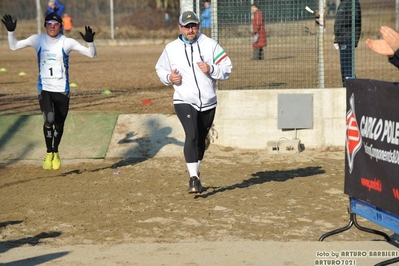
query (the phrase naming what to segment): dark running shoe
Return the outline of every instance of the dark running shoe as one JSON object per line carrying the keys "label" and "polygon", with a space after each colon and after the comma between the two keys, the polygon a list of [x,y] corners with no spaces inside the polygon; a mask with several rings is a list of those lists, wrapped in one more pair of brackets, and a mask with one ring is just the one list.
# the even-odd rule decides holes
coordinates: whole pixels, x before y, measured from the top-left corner
{"label": "dark running shoe", "polygon": [[190,177],[189,184],[188,193],[201,193],[202,191],[202,186],[200,181],[198,177],[194,176],[192,177]]}

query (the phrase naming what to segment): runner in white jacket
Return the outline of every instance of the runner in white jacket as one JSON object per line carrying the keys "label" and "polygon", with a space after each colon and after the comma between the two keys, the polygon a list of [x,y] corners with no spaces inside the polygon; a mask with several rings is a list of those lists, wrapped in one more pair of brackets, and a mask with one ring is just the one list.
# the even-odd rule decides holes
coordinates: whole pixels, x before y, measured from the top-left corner
{"label": "runner in white jacket", "polygon": [[45,159],[43,162],[43,168],[47,170],[53,169],[58,170],[61,165],[61,161],[58,150],[64,130],[64,125],[69,109],[70,90],[69,81],[69,52],[76,51],[91,58],[95,58],[97,54],[93,39],[95,34],[89,26],[85,27],[85,34],[80,33],[83,39],[88,43],[88,48],[82,45],[74,39],[68,38],[61,34],[62,24],[62,20],[60,16],[52,12],[45,17],[44,27],[46,28],[46,34],[35,34],[23,40],[17,40],[15,33],[17,20],[14,21],[10,15],[5,15],[2,20],[8,31],[8,39],[10,50],[17,50],[32,46],[36,52],[38,63],[39,73],[37,86],[39,103],[44,119],[43,132],[47,151]]}
{"label": "runner in white jacket", "polygon": [[216,85],[216,80],[224,80],[228,79],[232,69],[232,64],[227,54],[218,42],[200,33],[199,28],[199,20],[197,15],[191,11],[187,11],[182,13],[179,19],[179,26],[180,34],[177,39],[166,45],[155,67],[157,74],[162,82],[166,85],[173,85],[174,89],[173,101],[176,113],[183,126],[186,136],[184,148],[184,154],[190,178],[188,193],[199,193],[203,190],[199,178],[199,168],[205,152],[205,140],[214,119],[217,104]]}

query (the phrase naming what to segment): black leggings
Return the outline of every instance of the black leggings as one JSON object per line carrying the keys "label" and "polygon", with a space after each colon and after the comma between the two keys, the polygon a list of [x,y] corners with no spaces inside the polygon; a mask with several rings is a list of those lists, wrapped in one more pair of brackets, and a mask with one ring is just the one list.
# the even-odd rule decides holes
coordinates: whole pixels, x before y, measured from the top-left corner
{"label": "black leggings", "polygon": [[185,133],[184,155],[185,157],[186,163],[197,163],[198,161],[203,159],[205,151],[205,140],[208,133],[213,123],[215,115],[216,108],[211,109],[203,112],[198,111],[189,104],[175,104],[174,107],[177,115],[184,129]]}
{"label": "black leggings", "polygon": [[46,91],[41,91],[38,96],[40,108],[43,115],[44,121],[43,130],[47,151],[48,152],[58,152],[58,147],[61,141],[62,135],[63,135],[64,125],[68,113],[69,107],[69,93],[50,92]]}

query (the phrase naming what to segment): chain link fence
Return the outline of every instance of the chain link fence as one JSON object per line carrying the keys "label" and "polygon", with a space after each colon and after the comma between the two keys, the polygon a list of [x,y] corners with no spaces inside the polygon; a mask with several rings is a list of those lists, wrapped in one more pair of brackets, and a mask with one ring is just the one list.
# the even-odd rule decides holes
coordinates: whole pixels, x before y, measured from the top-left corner
{"label": "chain link fence", "polygon": [[[325,20],[323,27],[315,23],[315,13],[307,12],[306,5],[313,11],[320,10],[320,1],[304,0],[291,0],[275,1],[262,0],[256,1],[264,16],[265,20],[267,36],[267,45],[264,49],[264,60],[255,61],[251,60],[252,52],[250,0],[246,1],[226,1],[218,1],[218,15],[219,41],[228,52],[234,64],[233,73],[228,81],[219,84],[219,89],[260,89],[287,88],[291,89],[310,88],[329,88],[342,87],[339,51],[334,48],[334,30],[335,14],[339,1],[324,1],[323,9]],[[367,38],[380,38],[379,32],[380,26],[385,25],[396,28],[396,6],[394,0],[384,1],[360,0],[362,16],[362,25],[361,36],[358,46],[355,50],[355,61],[354,68],[356,77],[394,81],[398,80],[398,70],[388,62],[386,57],[374,53],[364,44]]]}
{"label": "chain link fence", "polygon": [[[339,51],[333,48],[335,13],[339,0],[325,0],[320,7],[320,0],[256,0],[265,18],[267,37],[267,45],[264,49],[264,60],[250,60],[253,54],[252,47],[251,4],[254,0],[217,0],[217,7],[211,7],[218,12],[212,12],[213,36],[225,48],[233,63],[233,72],[229,80],[218,84],[218,89],[261,89],[286,88],[290,89],[313,88],[329,88],[342,87],[340,65]],[[145,1],[114,0],[113,11],[115,29],[111,30],[110,0],[64,0],[66,12],[72,16],[75,28],[70,35],[75,38],[80,38],[78,32],[83,30],[85,25],[91,25],[96,32],[96,39],[111,39],[113,30],[115,40],[152,39],[160,38],[166,41],[176,38],[178,18],[180,11],[178,6],[158,8]],[[367,38],[380,39],[379,28],[384,24],[397,30],[396,0],[359,0],[362,14],[362,28],[359,44],[355,51],[355,62],[354,66],[356,77],[393,81],[398,79],[398,70],[388,62],[387,58],[374,53],[364,44]],[[17,38],[23,38],[37,32],[36,5],[34,0],[26,1],[1,1],[0,6],[2,15],[8,13],[18,18]],[[325,15],[325,23],[322,19],[323,27],[315,23],[315,14],[305,10],[306,6]],[[202,0],[194,1],[193,8],[199,15],[203,12]],[[5,28],[0,27],[0,44],[7,44],[7,34]],[[47,5],[48,0],[40,0],[43,16]],[[169,22],[165,20],[166,12],[170,18]],[[211,4],[216,5],[215,0]]]}

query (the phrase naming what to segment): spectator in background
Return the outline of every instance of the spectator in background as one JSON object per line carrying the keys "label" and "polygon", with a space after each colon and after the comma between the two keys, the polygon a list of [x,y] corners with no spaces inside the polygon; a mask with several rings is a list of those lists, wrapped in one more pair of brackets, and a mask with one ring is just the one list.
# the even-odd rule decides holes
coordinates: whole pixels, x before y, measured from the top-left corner
{"label": "spectator in background", "polygon": [[[343,87],[345,87],[345,82],[347,78],[355,76],[352,70],[352,64],[354,64],[352,57],[354,53],[354,50],[357,46],[360,38],[361,30],[361,8],[358,0],[355,0],[355,10],[352,10],[352,0],[341,0],[340,4],[337,9],[334,26],[334,33],[335,37],[334,41],[334,45],[340,52],[341,75]],[[352,25],[352,20],[354,14],[354,19],[355,23],[356,24]]]}
{"label": "spectator in background", "polygon": [[65,6],[57,0],[50,0],[48,3],[46,14],[47,15],[52,13],[56,13],[58,16],[62,17],[62,15],[65,9]]}
{"label": "spectator in background", "polygon": [[387,26],[382,26],[380,30],[383,39],[374,40],[372,39],[367,39],[366,42],[367,46],[373,51],[381,55],[387,56],[390,63],[399,68],[399,33],[393,29]]}
{"label": "spectator in background", "polygon": [[335,0],[331,0],[327,2],[327,15],[330,15],[331,12],[333,16],[334,14],[335,16],[336,8],[336,4]]}
{"label": "spectator in background", "polygon": [[164,19],[164,21],[165,27],[169,27],[170,25],[170,16],[167,10],[165,10]]}
{"label": "spectator in background", "polygon": [[201,32],[206,35],[206,36],[211,37],[211,10],[210,1],[205,1],[204,4],[204,10],[201,14]]}
{"label": "spectator in background", "polygon": [[264,58],[264,52],[263,48],[267,46],[265,23],[264,17],[258,5],[254,4],[251,5],[251,10],[253,13],[252,25],[253,27],[252,32],[253,38],[253,42],[252,46],[253,50],[253,55],[252,60],[263,60]]}
{"label": "spectator in background", "polygon": [[71,17],[68,15],[70,14],[64,13],[62,19],[63,28],[66,33],[68,33],[72,30],[73,26],[73,22]]}

